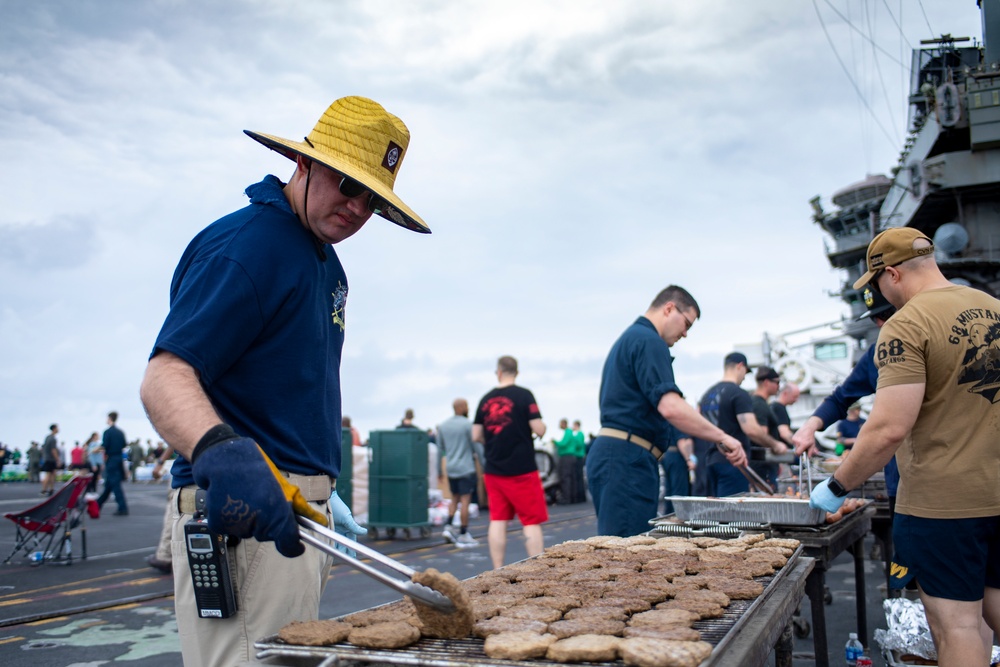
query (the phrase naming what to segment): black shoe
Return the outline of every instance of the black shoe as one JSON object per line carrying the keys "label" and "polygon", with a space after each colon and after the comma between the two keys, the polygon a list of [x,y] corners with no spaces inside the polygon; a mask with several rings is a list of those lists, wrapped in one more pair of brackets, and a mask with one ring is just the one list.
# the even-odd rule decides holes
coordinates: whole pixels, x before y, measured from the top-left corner
{"label": "black shoe", "polygon": [[156,558],[155,554],[150,554],[145,560],[149,566],[166,574],[172,574],[172,562]]}
{"label": "black shoe", "polygon": [[120,511],[116,511],[112,514],[115,516],[126,516],[130,513],[127,511],[122,511],[118,510]]}

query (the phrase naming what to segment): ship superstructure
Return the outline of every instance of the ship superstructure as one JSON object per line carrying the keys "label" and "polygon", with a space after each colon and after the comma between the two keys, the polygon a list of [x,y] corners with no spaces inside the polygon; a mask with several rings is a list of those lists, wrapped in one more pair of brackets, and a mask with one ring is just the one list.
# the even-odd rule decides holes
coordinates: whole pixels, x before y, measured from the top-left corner
{"label": "ship superstructure", "polygon": [[843,329],[866,347],[876,338],[876,329],[868,322],[855,320],[866,309],[860,294],[851,285],[863,273],[866,247],[875,234],[890,227],[912,226],[934,239],[937,250],[936,258],[944,274],[954,282],[970,285],[994,295],[1000,294],[1000,0],[982,0],[983,43],[979,45],[969,38],[947,35],[921,42],[921,47],[912,51],[908,119],[909,134],[891,177],[873,175],[836,193],[832,198],[836,211],[824,212],[817,196],[812,200],[814,219],[833,239],[826,249],[831,265],[844,271],[844,281],[838,294],[850,307],[853,316]]}

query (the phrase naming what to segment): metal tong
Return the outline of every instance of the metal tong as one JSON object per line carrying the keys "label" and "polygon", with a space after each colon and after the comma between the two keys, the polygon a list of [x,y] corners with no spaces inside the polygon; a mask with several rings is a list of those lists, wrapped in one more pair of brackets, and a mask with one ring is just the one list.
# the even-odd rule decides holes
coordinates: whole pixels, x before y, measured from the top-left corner
{"label": "metal tong", "polygon": [[[747,465],[737,466],[736,467],[748,481],[751,491],[756,491],[764,493],[768,495],[774,495],[774,490],[769,484]],[[720,443],[716,443],[716,447],[724,456],[728,450]]]}
{"label": "metal tong", "polygon": [[[296,519],[300,526],[299,533],[303,541],[363,572],[381,583],[440,611],[447,612],[455,611],[454,603],[446,596],[440,592],[410,580],[415,570],[367,546],[343,536],[325,526],[297,514]],[[306,528],[336,543],[344,546],[388,568],[405,576],[405,580],[388,574],[338,549],[302,528]]]}
{"label": "metal tong", "polygon": [[749,466],[744,465],[737,467],[748,481],[751,489],[769,495],[774,495],[774,489]]}
{"label": "metal tong", "polygon": [[[800,454],[799,477],[799,497],[805,499],[811,497],[812,483],[812,467],[809,459],[806,453]],[[803,481],[807,481],[805,492],[803,492]]]}

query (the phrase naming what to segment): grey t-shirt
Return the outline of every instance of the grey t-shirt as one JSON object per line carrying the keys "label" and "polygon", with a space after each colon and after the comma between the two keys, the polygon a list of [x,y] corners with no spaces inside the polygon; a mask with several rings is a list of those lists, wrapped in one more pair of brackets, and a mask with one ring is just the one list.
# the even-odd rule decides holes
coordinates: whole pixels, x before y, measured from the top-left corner
{"label": "grey t-shirt", "polygon": [[477,456],[481,462],[483,458],[482,445],[479,443],[473,443],[471,438],[472,422],[466,417],[455,415],[440,424],[437,429],[437,442],[439,449],[439,455],[447,461],[447,473],[449,478],[465,477],[476,472],[473,456]]}
{"label": "grey t-shirt", "polygon": [[58,454],[58,444],[55,435],[50,433],[45,439],[42,448],[42,462],[51,461],[56,461]]}

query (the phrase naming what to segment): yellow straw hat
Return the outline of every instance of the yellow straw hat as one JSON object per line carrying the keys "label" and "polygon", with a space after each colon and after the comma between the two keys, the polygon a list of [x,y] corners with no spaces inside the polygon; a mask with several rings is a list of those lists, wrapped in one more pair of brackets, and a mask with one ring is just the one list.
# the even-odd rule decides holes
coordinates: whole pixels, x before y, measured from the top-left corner
{"label": "yellow straw hat", "polygon": [[341,174],[357,180],[383,201],[378,207],[377,214],[399,225],[420,233],[427,233],[431,231],[424,221],[393,192],[394,180],[409,144],[409,133],[404,123],[373,100],[362,97],[352,96],[339,99],[330,105],[303,142],[293,141],[275,136],[244,130],[245,134],[294,161],[296,154],[314,160]]}

